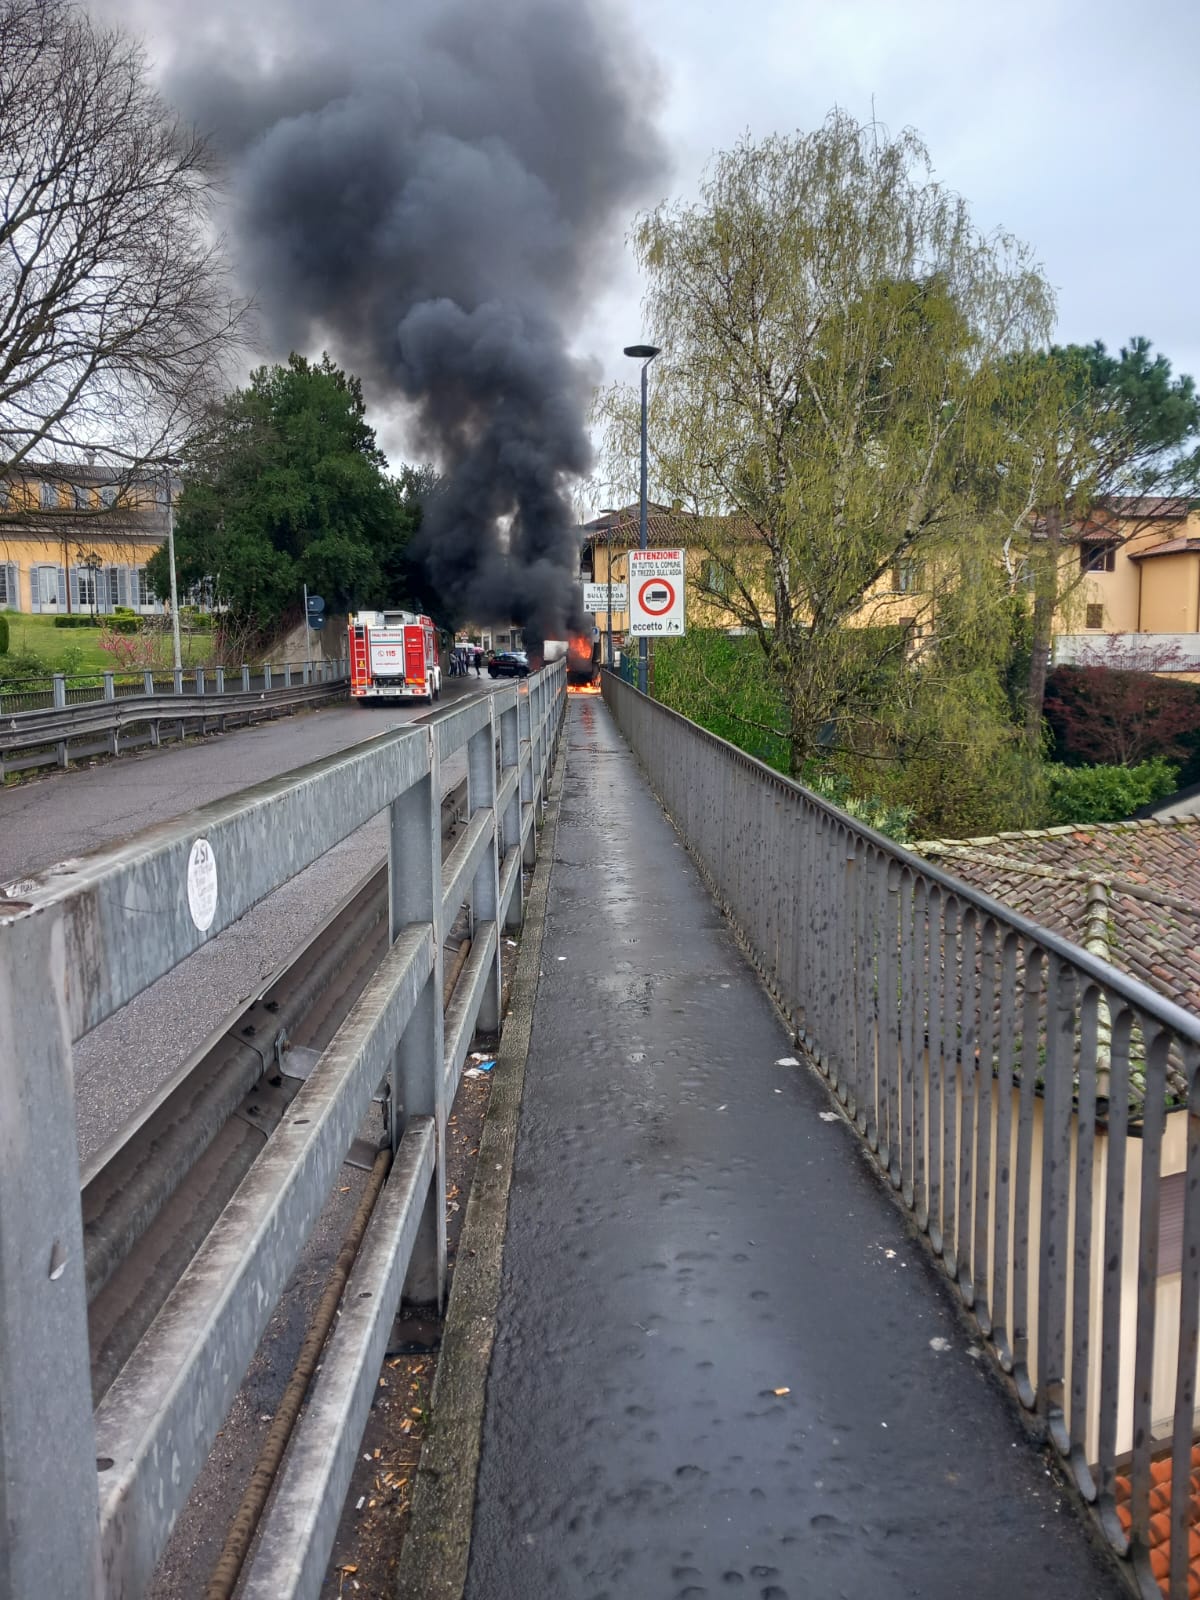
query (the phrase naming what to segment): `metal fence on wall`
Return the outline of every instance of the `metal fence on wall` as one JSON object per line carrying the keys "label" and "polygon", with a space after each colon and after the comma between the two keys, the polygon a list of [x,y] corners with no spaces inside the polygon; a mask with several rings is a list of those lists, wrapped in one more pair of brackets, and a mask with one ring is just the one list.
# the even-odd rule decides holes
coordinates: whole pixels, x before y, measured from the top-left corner
{"label": "metal fence on wall", "polygon": [[41,677],[4,677],[4,660],[0,657],[0,716],[142,696],[181,695],[211,696],[344,681],[349,677],[348,658],[322,658],[289,665],[268,664],[255,666],[224,667],[148,668],[131,671],[105,670],[75,673],[48,673]]}
{"label": "metal fence on wall", "polygon": [[[1200,1304],[1200,1020],[1076,946],[999,905],[606,672],[604,697],[670,817],[793,1027],[940,1261],[1023,1405],[1037,1414],[1115,1550],[1129,1559],[1144,1594],[1189,1595],[1189,1542],[1196,1538],[1191,1484]],[[1183,1185],[1182,1240],[1160,1271],[1160,1201],[1164,1180]]]}
{"label": "metal fence on wall", "polygon": [[[308,1406],[244,1581],[247,1595],[318,1595],[402,1284],[414,1300],[440,1302],[446,1273],[444,1127],[474,1031],[500,1027],[500,930],[521,920],[521,868],[535,853],[536,826],[565,699],[565,667],[559,663],[527,680],[288,774],[20,886],[21,900],[0,900],[0,1528],[0,1598],[42,1593],[68,1600],[141,1596],[372,1098],[384,1084],[394,1161],[358,1258]],[[390,946],[382,964],[321,1056],[242,1184],[93,1415],[71,1044],[382,810],[390,817]],[[463,747],[467,750],[467,823],[443,860],[440,765]],[[465,900],[471,907],[471,950],[443,1017],[442,933]]]}

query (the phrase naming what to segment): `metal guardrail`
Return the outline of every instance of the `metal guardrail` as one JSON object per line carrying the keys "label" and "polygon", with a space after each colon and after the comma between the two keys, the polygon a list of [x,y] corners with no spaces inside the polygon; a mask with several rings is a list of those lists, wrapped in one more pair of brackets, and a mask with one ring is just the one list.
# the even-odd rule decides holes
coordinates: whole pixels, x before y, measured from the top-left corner
{"label": "metal guardrail", "polygon": [[[387,1084],[393,1162],[248,1573],[246,1594],[317,1596],[402,1285],[413,1300],[441,1302],[445,1276],[445,1121],[474,1031],[500,1027],[500,929],[521,919],[521,860],[530,861],[565,695],[565,669],[558,663],[525,682],[461,704],[415,728],[396,730],[20,885],[21,900],[0,901],[0,1520],[0,1597],[46,1592],[71,1600],[141,1596],[377,1087]],[[92,1416],[85,1265],[74,1117],[72,1043],[383,809],[390,816],[389,950],[242,1184]],[[442,859],[440,763],[465,745],[468,771],[468,824]],[[443,1019],[442,927],[465,897],[471,902],[471,950]]]}
{"label": "metal guardrail", "polygon": [[321,658],[293,664],[268,664],[233,668],[198,666],[174,669],[148,668],[129,671],[106,669],[73,673],[49,673],[41,677],[5,678],[4,659],[0,657],[0,718],[25,711],[55,709],[134,696],[175,695],[217,695],[341,681],[348,677],[348,658]]}
{"label": "metal guardrail", "polygon": [[[1023,1405],[1037,1414],[1115,1551],[1128,1558],[1144,1595],[1187,1597],[1200,1300],[1200,1021],[1139,982],[849,818],[832,805],[605,672],[602,691],[624,736],[772,992],[947,1273]],[[1179,1274],[1159,1275],[1161,1182],[1172,1171],[1185,1186]],[[1169,1544],[1150,1518],[1163,1511],[1150,1464],[1170,1452]],[[1186,1082],[1186,1107],[1170,1085]]]}
{"label": "metal guardrail", "polygon": [[77,684],[63,674],[54,675],[49,705],[0,711],[0,777],[46,765],[67,766],[70,760],[160,743],[164,734],[182,736],[188,728],[219,726],[319,702],[341,691],[349,676],[345,658],[284,667],[241,668],[238,672],[197,668],[164,675],[148,671],[129,679],[110,671],[88,676],[104,680],[94,694],[95,683]]}

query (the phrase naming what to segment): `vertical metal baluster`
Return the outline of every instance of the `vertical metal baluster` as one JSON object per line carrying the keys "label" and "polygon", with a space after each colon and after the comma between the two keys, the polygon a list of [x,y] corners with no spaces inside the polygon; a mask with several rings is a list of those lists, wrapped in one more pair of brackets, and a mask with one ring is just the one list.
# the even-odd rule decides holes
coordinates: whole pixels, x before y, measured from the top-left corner
{"label": "vertical metal baluster", "polygon": [[1076,1152],[1074,1186],[1075,1202],[1071,1329],[1070,1465],[1077,1485],[1087,1500],[1094,1500],[1096,1492],[1088,1461],[1087,1446],[1090,1362],[1093,1331],[1091,1324],[1091,1294],[1094,1194],[1094,1153],[1096,1130],[1098,1017],[1102,997],[1094,984],[1088,983],[1080,1004],[1080,1039],[1078,1071]]}
{"label": "vertical metal baluster", "polygon": [[836,1094],[843,1107],[849,1102],[849,1081],[853,1056],[853,986],[849,976],[852,969],[853,953],[848,932],[849,907],[847,873],[848,864],[852,867],[853,857],[848,855],[852,835],[844,828],[838,828],[836,838],[836,864],[840,869],[835,898],[836,945],[835,960],[842,975],[833,1000],[837,1014],[836,1047],[833,1056]]}
{"label": "vertical metal baluster", "polygon": [[1070,1146],[1076,1001],[1075,969],[1059,958],[1049,960],[1046,999],[1046,1053],[1043,1125],[1038,1303],[1037,1403],[1057,1450],[1067,1455],[1070,1445],[1065,1418],[1065,1341],[1068,1259],[1068,1223],[1070,1196]]}
{"label": "vertical metal baluster", "polygon": [[846,1093],[844,1102],[851,1120],[857,1122],[858,1116],[862,1058],[861,1015],[862,974],[860,970],[861,948],[858,909],[858,886],[860,874],[856,836],[850,835],[847,841],[848,846],[845,863],[846,953],[848,980],[846,985],[847,1051]]}
{"label": "vertical metal baluster", "polygon": [[976,1135],[974,1214],[974,1240],[972,1258],[973,1309],[983,1337],[991,1337],[990,1303],[991,1285],[988,1266],[989,1224],[992,1189],[992,1137],[996,1089],[994,1074],[996,1024],[996,925],[992,918],[984,917],[979,931],[980,953],[979,978],[979,1026],[974,1108]]}
{"label": "vertical metal baluster", "polygon": [[1037,946],[1026,946],[1020,1051],[1021,1072],[1018,1104],[1017,1153],[1015,1178],[1013,1255],[1012,1374],[1022,1404],[1031,1410],[1037,1402],[1029,1369],[1030,1269],[1030,1219],[1032,1199],[1032,1155],[1035,1094],[1041,1038],[1041,1006],[1045,956]]}
{"label": "vertical metal baluster", "polygon": [[1200,1308],[1200,1053],[1193,1047],[1185,1047],[1183,1069],[1188,1088],[1187,1147],[1184,1202],[1178,1346],[1173,1426],[1170,1579],[1171,1600],[1187,1600],[1192,1519],[1190,1479],[1192,1464]]}
{"label": "vertical metal baluster", "polygon": [[1012,1144],[1012,1106],[1014,1090],[1014,1069],[1018,939],[1014,933],[1004,933],[1001,950],[999,1001],[999,1042],[996,1081],[996,1172],[990,1310],[993,1343],[1000,1366],[1006,1372],[1012,1372],[1013,1360],[1010,1330],[1009,1266],[1010,1262],[1009,1238],[1011,1215],[1013,1149]]}
{"label": "vertical metal baluster", "polygon": [[881,1144],[880,1126],[884,1113],[882,1093],[883,1074],[882,1063],[881,969],[883,957],[881,937],[882,911],[886,904],[886,861],[878,851],[872,850],[869,857],[868,886],[866,902],[868,974],[868,1038],[867,1061],[869,1079],[865,1095],[867,1124],[866,1135],[869,1148],[878,1158]]}
{"label": "vertical metal baluster", "polygon": [[962,981],[959,960],[959,908],[957,898],[948,894],[945,900],[943,923],[943,975],[944,989],[942,1087],[942,1259],[950,1278],[957,1279],[957,1207],[956,1164],[958,1157],[958,1097],[960,1020],[962,1008]]}
{"label": "vertical metal baluster", "polygon": [[928,976],[931,953],[930,884],[923,877],[917,882],[914,894],[915,985],[912,1005],[914,1082],[913,1163],[913,1202],[918,1228],[928,1230],[929,1218],[927,1148],[929,1125],[929,1058],[932,1031],[929,1026],[929,991]]}
{"label": "vertical metal baluster", "polygon": [[896,946],[896,905],[898,893],[898,867],[889,857],[881,860],[880,889],[878,1040],[879,1107],[879,1163],[890,1176],[896,1141],[896,1129],[893,1094],[895,1071],[895,997],[897,977]]}
{"label": "vertical metal baluster", "polygon": [[938,884],[930,888],[929,905],[929,976],[928,1117],[929,1208],[928,1232],[934,1252],[940,1256],[943,1250],[942,1147],[945,1058],[945,964],[943,942],[946,911],[944,891]]}
{"label": "vertical metal baluster", "polygon": [[1127,1546],[1126,1534],[1116,1515],[1115,1491],[1118,1427],[1124,1362],[1121,1327],[1123,1303],[1124,1244],[1132,1013],[1122,1006],[1112,1023],[1111,1054],[1106,1130],[1101,1367],[1098,1438],[1098,1500],[1102,1524],[1112,1547],[1123,1554]]}
{"label": "vertical metal baluster", "polygon": [[899,903],[900,943],[899,1027],[898,1048],[900,1063],[900,1187],[906,1207],[913,1208],[913,1178],[915,1167],[913,1148],[913,1104],[916,1080],[914,1004],[915,1000],[914,952],[916,946],[914,888],[912,872],[905,870],[901,876],[901,890]]}
{"label": "vertical metal baluster", "polygon": [[978,1076],[976,1059],[978,974],[976,953],[977,949],[978,915],[972,906],[963,909],[961,925],[959,1068],[956,1081],[959,1097],[958,1197],[955,1248],[958,1287],[965,1306],[972,1306],[974,1297],[971,1257],[971,1231],[974,1178],[974,1151],[975,1129],[973,1114],[978,1104]]}
{"label": "vertical metal baluster", "polygon": [[1153,1432],[1153,1389],[1154,1347],[1158,1283],[1159,1215],[1162,1142],[1165,1122],[1166,1066],[1170,1035],[1156,1022],[1140,1014],[1136,1017],[1145,1043],[1145,1078],[1141,1151],[1142,1158],[1137,1289],[1136,1340],[1134,1359],[1131,1518],[1131,1557],[1139,1576],[1149,1577],[1151,1462],[1155,1447]]}

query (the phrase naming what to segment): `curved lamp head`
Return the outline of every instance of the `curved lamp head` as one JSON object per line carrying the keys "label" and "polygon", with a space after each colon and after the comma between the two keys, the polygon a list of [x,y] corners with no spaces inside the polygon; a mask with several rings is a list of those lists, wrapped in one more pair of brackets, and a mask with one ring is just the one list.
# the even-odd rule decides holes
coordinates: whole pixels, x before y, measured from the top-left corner
{"label": "curved lamp head", "polygon": [[660,348],[645,344],[636,344],[624,348],[624,354],[629,357],[650,361],[660,353]]}

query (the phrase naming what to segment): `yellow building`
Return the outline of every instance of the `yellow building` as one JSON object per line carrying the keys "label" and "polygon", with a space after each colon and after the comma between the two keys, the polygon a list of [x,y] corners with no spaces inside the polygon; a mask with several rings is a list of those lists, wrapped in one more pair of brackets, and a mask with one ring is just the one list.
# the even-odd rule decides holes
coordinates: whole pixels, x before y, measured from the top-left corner
{"label": "yellow building", "polygon": [[[1144,663],[1148,670],[1200,673],[1200,504],[1176,497],[1112,498],[1096,506],[1085,524],[1064,534],[1059,589],[1064,598],[1054,625],[1055,662]],[[764,622],[773,616],[769,563],[759,535],[751,528],[739,537],[737,519],[701,519],[678,509],[651,504],[648,511],[648,544],[653,548],[687,548],[688,627],[729,630],[741,622],[735,601],[738,584],[748,589]],[[927,583],[925,563],[915,558],[896,562],[853,619],[853,624],[907,626],[916,642],[933,620],[936,593]],[[610,566],[614,583],[625,582],[627,551],[640,543],[639,512],[635,505],[607,512],[585,525],[581,570],[585,581],[607,585]],[[613,608],[613,635],[623,635],[628,627],[628,613]],[[602,609],[594,618],[603,635],[608,617]]]}
{"label": "yellow building", "polygon": [[1060,663],[1101,662],[1116,651],[1141,654],[1148,666],[1172,653],[1177,671],[1184,661],[1200,666],[1200,506],[1185,499],[1166,497],[1112,499],[1097,507],[1088,522],[1073,534],[1063,556],[1062,589],[1071,593],[1056,623],[1055,660]]}
{"label": "yellow building", "polygon": [[[739,536],[736,518],[700,518],[679,508],[650,504],[647,511],[647,547],[686,550],[686,616],[689,629],[731,629],[742,622],[735,594],[742,585],[753,597],[761,615],[768,620],[773,614],[769,566],[760,536],[752,529]],[[610,572],[614,585],[627,583],[627,552],[640,546],[640,512],[637,504],[602,513],[584,526],[580,572],[585,582],[608,586]],[[624,636],[629,626],[628,612],[614,606],[611,621],[613,636]],[[603,638],[610,622],[606,608],[592,614]]]}
{"label": "yellow building", "polygon": [[112,612],[119,605],[146,614],[163,611],[163,603],[147,583],[146,562],[167,539],[167,481],[116,484],[94,467],[55,464],[27,468],[0,481],[0,609],[36,613]]}

